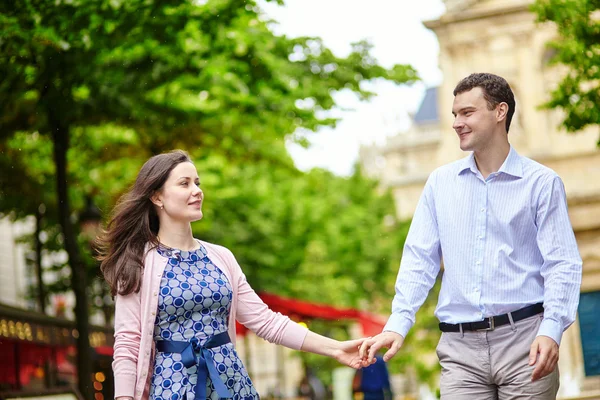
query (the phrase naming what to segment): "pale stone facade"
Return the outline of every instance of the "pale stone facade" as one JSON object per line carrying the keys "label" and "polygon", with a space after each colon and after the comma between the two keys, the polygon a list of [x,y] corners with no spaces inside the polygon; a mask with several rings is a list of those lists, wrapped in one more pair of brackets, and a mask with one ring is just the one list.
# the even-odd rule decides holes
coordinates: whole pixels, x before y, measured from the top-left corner
{"label": "pale stone facade", "polygon": [[[551,24],[540,25],[535,23],[535,15],[529,11],[530,0],[446,0],[446,13],[436,20],[425,22],[426,26],[437,34],[440,46],[440,67],[443,73],[443,81],[439,88],[429,89],[428,94],[435,92],[436,108],[428,112],[429,118],[417,118],[409,131],[392,138],[383,146],[361,149],[361,159],[365,173],[380,178],[383,186],[391,189],[395,198],[399,219],[407,219],[412,216],[427,176],[434,168],[465,156],[458,146],[458,141],[452,128],[453,118],[452,114],[453,90],[458,81],[473,72],[491,72],[505,77],[515,92],[517,108],[509,134],[509,139],[518,152],[550,167],[561,176],[567,191],[571,218],[584,264],[582,292],[600,291],[600,170],[600,152],[596,146],[600,131],[596,126],[576,134],[569,134],[559,128],[560,112],[543,110],[538,107],[547,100],[551,90],[561,76],[560,69],[549,67],[547,62],[551,54],[545,44],[556,32]],[[561,396],[571,396],[600,390],[600,377],[585,377],[579,324],[575,323],[565,334],[561,348]]]}
{"label": "pale stone facade", "polygon": [[[35,219],[31,217],[14,222],[9,217],[3,216],[0,220],[0,252],[3,256],[0,262],[0,304],[2,304],[33,311],[41,311],[37,304],[34,291],[38,284],[34,264],[35,255],[29,244],[22,242],[22,238],[33,235],[35,228]],[[73,308],[75,303],[74,293],[69,292],[61,295],[52,294],[48,295],[45,313],[51,316],[56,316],[58,302],[65,308],[63,316],[70,320],[74,318]],[[68,255],[63,251],[50,253],[42,251],[42,266],[46,270],[43,275],[44,284],[53,283],[57,278],[56,273],[46,271],[51,265],[65,263]],[[96,314],[89,320],[94,324],[102,324],[103,320],[100,314]],[[70,273],[67,269],[64,273]]]}
{"label": "pale stone facade", "polygon": [[26,222],[12,223],[9,218],[0,218],[0,250],[3,260],[0,264],[0,282],[2,282],[0,293],[0,302],[11,306],[24,308],[28,306],[31,301],[27,301],[27,284],[31,278],[27,273],[26,262],[27,246],[18,243],[18,238],[27,233],[32,229],[31,224]]}

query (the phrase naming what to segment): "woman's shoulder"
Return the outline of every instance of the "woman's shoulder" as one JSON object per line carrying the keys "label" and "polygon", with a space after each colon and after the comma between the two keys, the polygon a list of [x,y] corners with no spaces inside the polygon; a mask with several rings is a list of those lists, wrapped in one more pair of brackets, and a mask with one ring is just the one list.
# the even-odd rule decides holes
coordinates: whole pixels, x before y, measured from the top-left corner
{"label": "woman's shoulder", "polygon": [[196,239],[207,251],[216,253],[219,255],[232,256],[233,254],[232,253],[227,247],[220,245],[208,242],[198,239]]}
{"label": "woman's shoulder", "polygon": [[209,258],[217,258],[225,264],[229,269],[234,270],[240,268],[231,250],[224,246],[196,239],[206,250],[208,254]]}
{"label": "woman's shoulder", "polygon": [[196,239],[206,250],[208,257],[219,266],[221,266],[228,270],[232,278],[236,279],[243,274],[241,268],[237,262],[234,255],[227,247],[204,241]]}

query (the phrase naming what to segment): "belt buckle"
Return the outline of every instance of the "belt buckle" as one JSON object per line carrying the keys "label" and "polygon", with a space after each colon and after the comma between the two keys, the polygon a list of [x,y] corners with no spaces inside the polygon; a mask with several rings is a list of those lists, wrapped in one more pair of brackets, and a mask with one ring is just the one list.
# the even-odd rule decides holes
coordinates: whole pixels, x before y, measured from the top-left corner
{"label": "belt buckle", "polygon": [[476,330],[479,331],[492,331],[495,329],[494,318],[493,316],[488,318],[488,326],[484,328],[478,329]]}

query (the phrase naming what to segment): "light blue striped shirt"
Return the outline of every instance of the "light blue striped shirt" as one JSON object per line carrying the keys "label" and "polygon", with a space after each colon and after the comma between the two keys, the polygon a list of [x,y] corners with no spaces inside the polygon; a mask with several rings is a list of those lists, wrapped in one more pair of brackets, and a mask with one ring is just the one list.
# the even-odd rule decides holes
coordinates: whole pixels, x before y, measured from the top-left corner
{"label": "light blue striped shirt", "polygon": [[544,303],[544,318],[537,334],[552,337],[559,344],[564,330],[574,322],[580,293],[582,263],[568,215],[565,191],[562,181],[554,171],[534,161],[519,155],[512,147],[500,170],[484,179],[477,167],[473,154],[463,159],[436,169],[429,177],[417,207],[405,244],[392,305],[392,313],[384,330],[394,331],[405,337],[415,321],[415,313],[424,302],[438,275],[442,258],[444,265],[441,290],[435,314],[441,322],[454,323],[479,321],[486,317],[506,313],[540,302]]}

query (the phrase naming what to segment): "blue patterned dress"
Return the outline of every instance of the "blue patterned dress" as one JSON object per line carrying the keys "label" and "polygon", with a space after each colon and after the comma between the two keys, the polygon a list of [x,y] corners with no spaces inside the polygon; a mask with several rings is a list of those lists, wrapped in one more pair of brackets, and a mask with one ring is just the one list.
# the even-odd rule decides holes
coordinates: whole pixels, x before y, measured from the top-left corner
{"label": "blue patterned dress", "polygon": [[[157,250],[161,255],[169,258],[161,282],[157,316],[155,321],[154,340],[189,341],[195,336],[202,346],[210,336],[227,331],[232,297],[232,291],[229,281],[222,271],[211,262],[204,247],[201,244],[198,250],[186,251],[159,246]],[[150,399],[163,400],[193,400],[197,378],[197,366],[186,368],[181,361],[181,354],[157,352],[151,384]],[[232,343],[210,349],[218,372],[235,400],[257,400],[259,397]],[[208,399],[220,399],[209,376],[206,391]]]}

